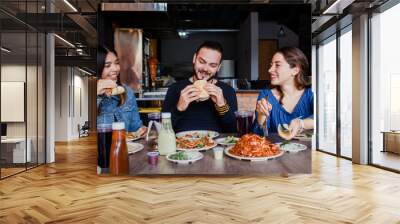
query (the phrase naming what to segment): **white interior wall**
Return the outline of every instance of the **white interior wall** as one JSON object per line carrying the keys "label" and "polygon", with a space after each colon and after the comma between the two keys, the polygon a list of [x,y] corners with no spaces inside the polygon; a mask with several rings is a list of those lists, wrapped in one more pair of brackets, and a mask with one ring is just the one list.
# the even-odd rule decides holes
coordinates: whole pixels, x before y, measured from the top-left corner
{"label": "white interior wall", "polygon": [[72,133],[73,138],[78,138],[79,136],[78,129],[78,125],[82,126],[85,122],[86,121],[88,121],[88,79],[86,76],[82,76],[82,73],[78,70],[75,69],[74,72],[74,84],[73,82],[74,88],[73,96],[74,102],[70,105],[74,105],[72,117],[73,117],[72,122]]}
{"label": "white interior wall", "polygon": [[[26,73],[26,68],[29,75],[31,73],[34,71],[36,74],[36,68],[32,66],[27,66],[27,68],[23,65],[14,64],[11,64],[7,65],[2,65],[1,68],[1,80],[4,81],[13,81],[24,82],[26,83],[25,77]],[[7,137],[25,137],[25,122],[7,122]],[[33,94],[33,93],[28,92],[27,94],[28,98],[32,98]],[[34,91],[34,95],[36,96],[36,88]],[[7,110],[7,108],[1,108],[1,110]],[[27,99],[28,102],[31,102],[32,100]],[[28,118],[28,120],[33,120],[29,118]]]}
{"label": "white interior wall", "polygon": [[68,87],[69,83],[68,68],[66,67],[55,67],[55,125],[55,141],[68,141],[68,121],[69,117],[68,104],[69,97],[68,94],[69,92]]}
{"label": "white interior wall", "polygon": [[75,68],[69,67],[56,67],[56,76],[55,107],[55,124],[56,126],[55,141],[67,141],[79,138],[78,125],[83,125],[88,119],[88,78],[84,76],[80,71]]}

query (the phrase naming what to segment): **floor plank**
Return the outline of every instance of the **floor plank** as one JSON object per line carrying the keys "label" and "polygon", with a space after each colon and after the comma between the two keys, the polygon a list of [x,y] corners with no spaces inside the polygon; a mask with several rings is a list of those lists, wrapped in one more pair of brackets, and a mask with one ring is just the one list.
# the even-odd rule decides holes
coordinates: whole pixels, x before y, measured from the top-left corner
{"label": "floor plank", "polygon": [[56,163],[40,167],[0,181],[0,223],[211,223],[400,223],[400,179],[400,175],[369,166],[354,165],[350,161],[338,158],[319,152],[313,152],[313,173],[309,175],[291,175],[287,178],[278,176],[256,177],[131,177],[117,177],[97,176],[96,171],[96,144],[94,136],[67,143],[56,143]]}

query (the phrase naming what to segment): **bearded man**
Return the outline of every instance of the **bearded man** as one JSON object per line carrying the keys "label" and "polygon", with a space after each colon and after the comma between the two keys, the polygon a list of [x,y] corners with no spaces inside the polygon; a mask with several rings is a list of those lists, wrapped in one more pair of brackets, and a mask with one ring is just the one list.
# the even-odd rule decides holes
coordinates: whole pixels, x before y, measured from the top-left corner
{"label": "bearded man", "polygon": [[237,111],[237,100],[235,90],[228,85],[216,79],[216,73],[220,71],[223,51],[222,47],[218,42],[206,41],[198,47],[193,57],[193,75],[188,79],[180,81],[170,86],[164,101],[162,109],[163,112],[171,112],[173,128],[175,132],[195,130],[209,130],[226,133],[236,133],[236,121],[234,112]]}

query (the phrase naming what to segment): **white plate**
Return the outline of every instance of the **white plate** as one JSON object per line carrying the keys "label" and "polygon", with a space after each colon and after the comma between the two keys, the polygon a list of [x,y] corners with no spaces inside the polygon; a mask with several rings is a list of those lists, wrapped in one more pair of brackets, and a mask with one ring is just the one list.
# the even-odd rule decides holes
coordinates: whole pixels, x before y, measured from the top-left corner
{"label": "white plate", "polygon": [[[188,131],[180,132],[176,134],[176,137],[192,138],[197,139],[195,138],[200,138],[206,136],[213,138],[215,138],[219,136],[219,133],[214,131],[202,130],[195,130],[191,131]],[[187,136],[190,135],[192,136]]]}
{"label": "white plate", "polygon": [[180,164],[190,164],[195,162],[203,158],[203,154],[199,152],[195,151],[190,151],[192,152],[184,152],[188,157],[188,159],[186,160],[174,160],[169,157],[177,153],[169,154],[166,157],[166,159],[169,161]]}
{"label": "white plate", "polygon": [[280,147],[280,149],[286,152],[297,152],[302,151],[307,149],[307,146],[299,143],[291,143],[283,144],[285,145],[281,146],[282,143],[277,143]]}
{"label": "white plate", "polygon": [[241,160],[256,161],[264,161],[276,158],[282,156],[284,153],[284,151],[280,150],[282,151],[278,154],[273,156],[263,157],[250,157],[238,156],[230,153],[229,150],[234,147],[232,146],[225,148],[225,150],[224,151],[227,156],[237,159]]}
{"label": "white plate", "polygon": [[127,142],[128,152],[128,154],[132,154],[142,150],[144,147],[144,145],[139,143],[129,142]]}
{"label": "white plate", "polygon": [[[221,138],[215,139],[215,143],[216,142],[221,145],[226,146],[231,146],[237,144],[235,143],[226,143],[225,141],[227,137],[223,137],[225,138]],[[240,139],[236,137],[235,137],[233,138],[237,141],[236,142]]]}
{"label": "white plate", "polygon": [[217,147],[217,143],[215,141],[214,144],[210,146],[206,147],[198,148],[189,149],[183,148],[177,148],[178,151],[186,151],[190,152],[197,151],[203,151],[208,150],[215,147],[216,145]]}

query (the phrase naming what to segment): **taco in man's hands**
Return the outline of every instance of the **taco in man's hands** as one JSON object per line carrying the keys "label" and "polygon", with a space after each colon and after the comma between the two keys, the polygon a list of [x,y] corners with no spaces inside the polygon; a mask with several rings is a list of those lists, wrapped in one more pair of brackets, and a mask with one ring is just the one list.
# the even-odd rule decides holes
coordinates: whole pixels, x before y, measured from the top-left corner
{"label": "taco in man's hands", "polygon": [[207,83],[207,81],[205,80],[199,80],[195,81],[193,85],[200,90],[200,96],[199,101],[204,101],[208,99],[210,98],[208,97],[210,97],[208,93],[204,88]]}

